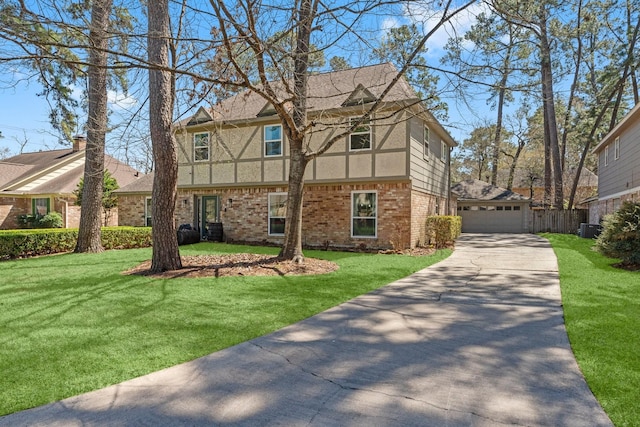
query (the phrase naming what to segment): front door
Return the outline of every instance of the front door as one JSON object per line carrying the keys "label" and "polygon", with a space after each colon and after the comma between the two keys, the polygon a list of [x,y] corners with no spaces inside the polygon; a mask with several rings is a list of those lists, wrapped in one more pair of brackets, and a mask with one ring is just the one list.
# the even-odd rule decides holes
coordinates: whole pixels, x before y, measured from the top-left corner
{"label": "front door", "polygon": [[203,196],[201,206],[201,216],[200,214],[201,222],[200,224],[201,234],[204,239],[207,235],[207,229],[209,223],[219,222],[219,209],[218,196]]}

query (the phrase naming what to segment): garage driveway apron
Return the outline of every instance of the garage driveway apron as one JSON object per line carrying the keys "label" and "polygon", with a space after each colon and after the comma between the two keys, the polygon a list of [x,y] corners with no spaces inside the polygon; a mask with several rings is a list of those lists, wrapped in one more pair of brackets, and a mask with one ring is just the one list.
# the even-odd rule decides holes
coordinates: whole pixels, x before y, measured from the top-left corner
{"label": "garage driveway apron", "polygon": [[548,242],[534,235],[462,235],[452,256],[436,265],[277,332],[178,366],[96,391],[0,418],[0,426],[146,425],[341,426],[608,426],[612,425],[584,381],[572,353],[563,322],[556,258]]}

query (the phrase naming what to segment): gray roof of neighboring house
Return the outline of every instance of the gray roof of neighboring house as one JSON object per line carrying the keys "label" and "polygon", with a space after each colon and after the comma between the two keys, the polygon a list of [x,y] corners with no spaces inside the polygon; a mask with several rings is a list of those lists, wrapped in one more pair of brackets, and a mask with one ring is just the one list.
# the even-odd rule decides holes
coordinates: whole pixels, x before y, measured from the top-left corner
{"label": "gray roof of neighboring house", "polygon": [[483,181],[474,179],[469,179],[460,182],[451,187],[451,191],[461,200],[497,201],[527,201],[530,199],[506,189],[492,185]]}
{"label": "gray roof of neighboring house", "polygon": [[[5,194],[71,194],[77,187],[80,180],[84,175],[84,151],[74,151],[70,149],[61,149],[22,154],[0,161],[0,195]],[[105,158],[105,167],[117,181],[119,186],[124,186],[138,179],[140,173],[131,167],[108,155]]]}
{"label": "gray roof of neighboring house", "polygon": [[145,175],[139,179],[125,186],[121,186],[118,190],[115,190],[115,193],[125,194],[123,193],[132,194],[136,193],[143,194],[150,194],[152,191],[152,187],[153,183],[154,173],[150,173]]}

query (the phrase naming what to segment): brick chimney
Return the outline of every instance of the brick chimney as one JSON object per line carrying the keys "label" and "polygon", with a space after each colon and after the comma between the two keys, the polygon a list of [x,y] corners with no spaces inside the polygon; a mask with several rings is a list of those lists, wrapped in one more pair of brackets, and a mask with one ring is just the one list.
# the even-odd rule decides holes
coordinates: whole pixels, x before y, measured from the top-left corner
{"label": "brick chimney", "polygon": [[73,152],[77,152],[85,149],[86,147],[86,137],[83,135],[77,135],[73,137]]}

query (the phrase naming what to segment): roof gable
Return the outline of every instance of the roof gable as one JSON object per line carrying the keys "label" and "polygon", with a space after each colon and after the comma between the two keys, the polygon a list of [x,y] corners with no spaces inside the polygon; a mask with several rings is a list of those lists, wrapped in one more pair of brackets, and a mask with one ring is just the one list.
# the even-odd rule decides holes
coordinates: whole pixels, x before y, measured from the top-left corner
{"label": "roof gable", "polygon": [[190,118],[187,124],[188,126],[195,125],[205,123],[213,120],[212,116],[209,113],[204,107],[200,107],[196,113]]}
{"label": "roof gable", "polygon": [[342,106],[346,106],[363,105],[367,103],[372,102],[376,100],[376,96],[371,93],[368,89],[364,87],[362,83],[359,83],[355,89],[349,96],[342,104]]}

